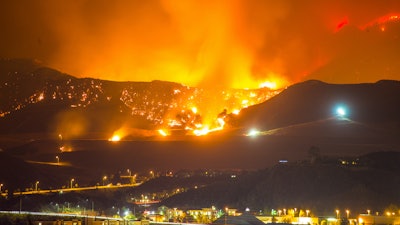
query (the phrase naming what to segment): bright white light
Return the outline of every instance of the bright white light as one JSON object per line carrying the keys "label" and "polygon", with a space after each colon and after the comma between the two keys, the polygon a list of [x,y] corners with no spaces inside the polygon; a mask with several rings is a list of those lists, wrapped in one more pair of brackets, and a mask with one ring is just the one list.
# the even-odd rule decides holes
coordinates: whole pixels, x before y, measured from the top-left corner
{"label": "bright white light", "polygon": [[261,133],[257,130],[254,129],[250,130],[247,134],[247,136],[256,136],[260,134]]}
{"label": "bright white light", "polygon": [[312,222],[310,217],[299,217],[298,219],[298,223],[301,224],[311,224]]}
{"label": "bright white light", "polygon": [[346,112],[345,108],[341,107],[338,107],[336,110],[336,112],[337,116],[342,117],[344,117],[346,114]]}
{"label": "bright white light", "polygon": [[260,83],[260,88],[264,88],[275,89],[277,88],[277,84],[275,82],[267,81],[265,82],[261,84]]}

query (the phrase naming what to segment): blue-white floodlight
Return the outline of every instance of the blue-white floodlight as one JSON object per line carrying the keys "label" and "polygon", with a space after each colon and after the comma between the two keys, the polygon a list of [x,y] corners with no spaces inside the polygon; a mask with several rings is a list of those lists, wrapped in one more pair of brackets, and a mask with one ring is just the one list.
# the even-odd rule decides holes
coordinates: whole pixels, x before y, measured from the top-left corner
{"label": "blue-white floodlight", "polygon": [[340,107],[337,107],[336,111],[336,115],[339,117],[345,117],[346,115],[346,109],[342,106],[338,106]]}

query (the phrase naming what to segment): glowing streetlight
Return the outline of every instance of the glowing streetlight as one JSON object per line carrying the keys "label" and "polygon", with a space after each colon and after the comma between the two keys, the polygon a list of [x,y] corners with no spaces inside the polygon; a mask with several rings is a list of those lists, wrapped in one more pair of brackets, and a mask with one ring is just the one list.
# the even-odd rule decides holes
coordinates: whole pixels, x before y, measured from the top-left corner
{"label": "glowing streetlight", "polygon": [[349,218],[349,214],[350,212],[351,211],[347,210],[346,211],[347,218]]}
{"label": "glowing streetlight", "polygon": [[73,183],[75,180],[73,177],[70,181],[70,186],[71,190],[73,187]]}
{"label": "glowing streetlight", "polygon": [[129,169],[127,169],[127,173],[128,173],[130,177],[131,175],[131,170]]}
{"label": "glowing streetlight", "polygon": [[310,210],[306,210],[306,216],[309,217]]}
{"label": "glowing streetlight", "polygon": [[0,193],[2,193],[3,182],[2,184],[1,182],[0,187]]}
{"label": "glowing streetlight", "polygon": [[152,171],[150,171],[151,178],[154,178],[154,172]]}
{"label": "glowing streetlight", "polygon": [[60,162],[60,160],[59,156],[56,156],[57,164],[61,163]]}
{"label": "glowing streetlight", "polygon": [[38,191],[38,187],[39,181],[36,181],[35,186],[35,191]]}
{"label": "glowing streetlight", "polygon": [[343,105],[340,105],[336,107],[334,113],[335,116],[339,119],[346,119],[347,116],[348,118],[348,111],[347,107]]}
{"label": "glowing streetlight", "polygon": [[104,176],[102,180],[103,182],[103,187],[105,184],[106,179],[107,181],[107,176]]}
{"label": "glowing streetlight", "polygon": [[338,210],[336,210],[336,217],[339,218],[339,215],[340,211]]}
{"label": "glowing streetlight", "polygon": [[367,209],[367,214],[370,215],[371,210]]}
{"label": "glowing streetlight", "polygon": [[136,181],[137,174],[133,174],[135,175],[131,176],[131,182],[132,184],[137,182]]}
{"label": "glowing streetlight", "polygon": [[338,107],[340,108],[337,108],[336,112],[338,116],[342,117],[346,115],[346,112],[344,108],[342,107]]}
{"label": "glowing streetlight", "polygon": [[257,129],[253,129],[249,131],[246,135],[247,136],[254,137],[260,135],[260,131],[256,130]]}
{"label": "glowing streetlight", "polygon": [[227,217],[228,211],[228,207],[225,207],[224,221],[224,224],[226,225],[227,223]]}

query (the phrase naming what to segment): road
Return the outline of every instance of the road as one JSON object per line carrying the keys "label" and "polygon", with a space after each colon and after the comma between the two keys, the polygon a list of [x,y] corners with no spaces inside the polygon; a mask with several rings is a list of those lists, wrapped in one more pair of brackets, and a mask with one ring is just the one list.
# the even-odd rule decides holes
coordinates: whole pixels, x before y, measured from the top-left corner
{"label": "road", "polygon": [[[128,187],[136,187],[142,184],[143,183],[136,183],[132,184],[125,184],[111,185],[113,184],[105,185],[94,186],[84,187],[64,188],[60,189],[49,189],[37,190],[18,192],[14,192],[13,194],[14,196],[25,195],[41,194],[56,193],[66,192],[77,191],[86,191],[90,190],[107,189],[125,188]],[[2,196],[5,197],[7,196],[7,193],[1,193]]]}
{"label": "road", "polygon": [[[54,213],[38,212],[18,211],[0,211],[0,214],[5,214],[5,215],[9,214],[28,215],[39,215],[43,216],[60,217],[64,218],[62,217],[80,218],[96,220],[111,221],[130,221],[123,218],[119,218],[102,216],[94,216],[90,215],[72,214]],[[139,222],[141,221],[136,221],[140,223],[133,223],[134,224],[146,224],[167,225],[205,225],[207,224],[186,223],[165,222],[145,221],[148,223],[141,223]],[[131,222],[133,222],[132,219]]]}

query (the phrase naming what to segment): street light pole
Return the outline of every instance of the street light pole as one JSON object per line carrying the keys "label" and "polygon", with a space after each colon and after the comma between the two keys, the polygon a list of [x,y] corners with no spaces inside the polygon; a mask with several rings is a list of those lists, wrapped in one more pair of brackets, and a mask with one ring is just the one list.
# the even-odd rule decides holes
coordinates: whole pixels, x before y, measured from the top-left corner
{"label": "street light pole", "polygon": [[38,187],[39,181],[36,181],[35,186],[35,191],[38,191]]}
{"label": "street light pole", "polygon": [[103,180],[103,187],[105,184],[105,180],[107,180],[107,176],[104,176],[102,180]]}
{"label": "street light pole", "polygon": [[61,163],[60,162],[60,160],[59,156],[56,156],[57,164]]}
{"label": "street light pole", "polygon": [[227,223],[227,217],[228,209],[226,206],[225,210],[224,221],[224,225],[228,224]]}
{"label": "street light pole", "polygon": [[73,186],[73,182],[75,181],[73,177],[70,182],[70,187],[72,190]]}
{"label": "street light pole", "polygon": [[1,182],[0,187],[0,193],[2,193],[3,182],[2,184]]}

